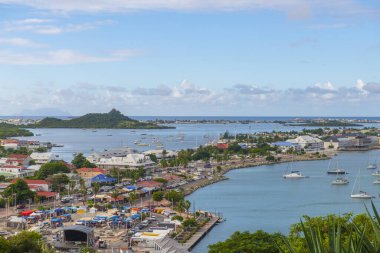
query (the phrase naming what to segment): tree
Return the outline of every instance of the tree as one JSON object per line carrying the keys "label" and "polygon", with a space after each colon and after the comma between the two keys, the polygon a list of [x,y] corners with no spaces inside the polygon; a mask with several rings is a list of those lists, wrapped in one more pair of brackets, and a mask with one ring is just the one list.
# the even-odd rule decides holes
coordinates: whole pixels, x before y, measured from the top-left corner
{"label": "tree", "polygon": [[157,191],[153,193],[152,196],[153,201],[158,201],[156,202],[162,201],[162,200],[164,196],[164,192],[162,191]]}
{"label": "tree", "polygon": [[128,195],[128,200],[131,206],[132,206],[133,202],[137,200],[138,199],[138,195],[134,192],[130,192]]}
{"label": "tree", "polygon": [[9,185],[2,193],[3,197],[6,198],[11,197],[13,198],[15,193],[16,199],[16,203],[18,203],[26,201],[30,199],[33,199],[36,193],[30,190],[28,186],[24,180],[20,179],[19,179],[14,183]]}
{"label": "tree", "polygon": [[35,177],[35,178],[40,179],[45,179],[50,175],[61,173],[69,173],[70,171],[65,162],[61,161],[52,161],[42,165],[40,169],[36,172]]}
{"label": "tree", "polygon": [[52,185],[52,190],[56,192],[60,192],[64,190],[65,190],[65,186],[70,183],[68,176],[64,174],[56,174],[54,175],[50,175],[47,179]]}
{"label": "tree", "polygon": [[42,240],[41,234],[34,232],[27,231],[23,231],[13,236],[11,236],[6,239],[4,237],[0,237],[0,252],[5,253],[51,253],[55,252],[55,250],[46,245]]}
{"label": "tree", "polygon": [[191,206],[191,202],[188,200],[184,200],[183,202],[183,206],[187,213],[188,215],[189,211],[189,210]]}
{"label": "tree", "polygon": [[182,222],[182,226],[186,228],[195,227],[197,226],[197,221],[193,218],[189,219],[187,219]]}
{"label": "tree", "polygon": [[0,181],[2,181],[2,182],[6,180],[5,176],[4,175],[0,175]]}
{"label": "tree", "polygon": [[72,164],[77,168],[95,168],[96,166],[96,165],[90,162],[86,159],[82,153],[78,153],[74,158],[72,161]]}
{"label": "tree", "polygon": [[168,180],[167,180],[163,178],[155,178],[152,180],[163,184],[164,184],[164,185],[168,183]]}
{"label": "tree", "polygon": [[226,241],[217,243],[212,245],[209,245],[208,250],[209,253],[233,253],[237,252],[254,253],[279,253],[280,251],[277,246],[275,242],[281,243],[282,237],[280,233],[270,234],[260,230],[253,233],[245,232],[236,232],[233,234]]}
{"label": "tree", "polygon": [[184,199],[184,197],[182,193],[180,192],[178,192],[174,190],[169,190],[171,191],[166,192],[164,196],[164,198],[168,200],[174,204],[175,204],[180,201]]}
{"label": "tree", "polygon": [[100,189],[100,184],[98,183],[94,183],[92,184],[92,188],[94,195],[94,206],[96,206],[96,196]]}
{"label": "tree", "polygon": [[80,191],[83,196],[83,204],[85,204],[87,197],[87,188],[85,182],[83,178],[80,178]]}

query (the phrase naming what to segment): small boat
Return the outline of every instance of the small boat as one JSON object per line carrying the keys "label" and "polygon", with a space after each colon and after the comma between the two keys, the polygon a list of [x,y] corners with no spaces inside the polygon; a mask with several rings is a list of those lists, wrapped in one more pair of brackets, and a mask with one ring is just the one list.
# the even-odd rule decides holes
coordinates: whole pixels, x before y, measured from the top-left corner
{"label": "small boat", "polygon": [[349,183],[348,179],[342,178],[337,178],[330,183],[333,185],[345,185]]}
{"label": "small boat", "polygon": [[380,179],[376,179],[373,183],[374,184],[380,184]]}
{"label": "small boat", "polygon": [[370,163],[369,165],[368,163],[367,169],[377,169],[377,164],[375,163]]}
{"label": "small boat", "polygon": [[377,172],[372,173],[372,176],[380,176],[380,170],[375,171]]}
{"label": "small boat", "polygon": [[327,173],[328,174],[336,175],[349,174],[342,169],[337,168],[336,169],[328,170]]}
{"label": "small boat", "polygon": [[375,197],[371,195],[366,192],[362,191],[358,192],[360,193],[351,194],[351,198],[367,199],[370,199],[375,198]]}
{"label": "small boat", "polygon": [[150,146],[150,144],[144,143],[138,143],[135,145],[140,146]]}
{"label": "small boat", "polygon": [[283,178],[288,179],[299,179],[307,177],[305,176],[304,175],[299,172],[301,171],[291,171],[290,173],[286,174],[283,175]]}

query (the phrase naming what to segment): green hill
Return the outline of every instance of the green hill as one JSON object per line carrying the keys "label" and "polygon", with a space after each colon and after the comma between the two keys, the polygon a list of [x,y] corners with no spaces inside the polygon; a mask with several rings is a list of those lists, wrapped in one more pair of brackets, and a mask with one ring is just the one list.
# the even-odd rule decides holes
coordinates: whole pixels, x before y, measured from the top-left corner
{"label": "green hill", "polygon": [[25,129],[20,126],[13,125],[4,123],[0,123],[0,139],[9,137],[26,136],[33,136],[33,133]]}
{"label": "green hill", "polygon": [[120,113],[120,111],[113,109],[108,113],[90,113],[80,117],[72,119],[65,120],[49,117],[43,119],[37,123],[27,127],[34,128],[105,128],[128,129],[161,129],[172,128],[174,127],[163,126],[151,123],[147,123],[138,121],[130,118]]}

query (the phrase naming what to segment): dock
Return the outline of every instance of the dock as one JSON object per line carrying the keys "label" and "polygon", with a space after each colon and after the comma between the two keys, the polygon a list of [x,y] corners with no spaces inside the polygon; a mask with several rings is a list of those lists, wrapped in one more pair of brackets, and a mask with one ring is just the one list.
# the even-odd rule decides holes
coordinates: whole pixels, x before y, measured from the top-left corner
{"label": "dock", "polygon": [[217,216],[212,216],[209,221],[194,234],[192,236],[187,242],[182,245],[189,251],[191,251],[202,238],[218,223],[219,217]]}

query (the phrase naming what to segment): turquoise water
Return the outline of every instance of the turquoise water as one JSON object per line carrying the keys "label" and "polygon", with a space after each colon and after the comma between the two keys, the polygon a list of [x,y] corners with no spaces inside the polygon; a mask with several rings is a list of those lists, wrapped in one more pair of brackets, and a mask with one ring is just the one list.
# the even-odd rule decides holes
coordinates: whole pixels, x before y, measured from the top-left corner
{"label": "turquoise water", "polygon": [[[366,169],[370,154],[371,159],[380,158],[380,149],[375,151],[342,153],[332,159],[331,165],[338,161],[340,166],[350,173],[348,176],[350,183],[344,186],[334,186],[329,183],[336,177],[326,174],[330,160],[319,161],[293,162],[293,169],[298,169],[310,178],[296,180],[282,179],[288,164],[281,164],[234,170],[225,175],[230,179],[200,189],[188,197],[196,209],[208,210],[222,213],[227,221],[217,226],[194,248],[192,252],[199,253],[207,252],[207,245],[226,239],[236,230],[242,231],[246,230],[253,231],[260,229],[270,232],[278,232],[287,233],[291,224],[298,222],[303,215],[315,216],[333,213],[342,214],[350,212],[357,213],[365,212],[364,203],[370,203],[366,201],[350,199],[350,195],[356,178],[358,179],[355,188],[358,189],[359,181],[362,190],[377,196],[374,203],[379,207],[380,201],[378,197],[380,192],[380,186],[372,183],[375,179],[371,174],[373,170]],[[361,168],[360,177],[358,177],[359,168]]]}

